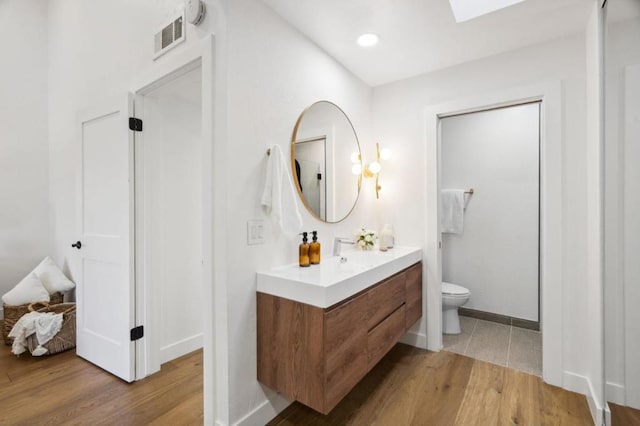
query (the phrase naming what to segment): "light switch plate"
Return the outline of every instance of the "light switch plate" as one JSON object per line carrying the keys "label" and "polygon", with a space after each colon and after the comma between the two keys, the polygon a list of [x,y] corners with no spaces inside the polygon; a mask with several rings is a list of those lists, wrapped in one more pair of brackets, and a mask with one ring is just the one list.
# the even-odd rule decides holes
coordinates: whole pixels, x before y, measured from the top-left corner
{"label": "light switch plate", "polygon": [[264,220],[253,220],[247,222],[247,244],[250,245],[262,244],[265,242],[264,233],[265,232],[264,227]]}

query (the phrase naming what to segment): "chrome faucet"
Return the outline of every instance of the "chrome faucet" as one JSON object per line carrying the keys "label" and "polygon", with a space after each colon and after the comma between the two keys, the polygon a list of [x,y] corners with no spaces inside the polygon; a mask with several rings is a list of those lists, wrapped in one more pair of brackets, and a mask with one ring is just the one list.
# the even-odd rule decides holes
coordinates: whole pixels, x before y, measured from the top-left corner
{"label": "chrome faucet", "polygon": [[333,252],[333,256],[340,256],[341,249],[341,245],[344,244],[354,245],[357,243],[353,240],[352,240],[342,237],[335,237],[334,239]]}

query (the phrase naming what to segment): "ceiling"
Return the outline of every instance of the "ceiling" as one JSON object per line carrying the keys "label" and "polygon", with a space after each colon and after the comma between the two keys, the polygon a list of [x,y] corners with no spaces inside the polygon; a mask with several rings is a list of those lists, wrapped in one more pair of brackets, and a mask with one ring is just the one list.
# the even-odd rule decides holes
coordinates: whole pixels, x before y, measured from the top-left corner
{"label": "ceiling", "polygon": [[[272,9],[369,85],[376,86],[417,75],[584,31],[592,3],[587,0],[528,0],[503,9],[460,24],[456,23],[448,0],[262,0]],[[376,47],[362,48],[355,43],[357,37],[366,31],[380,35],[380,42]]]}

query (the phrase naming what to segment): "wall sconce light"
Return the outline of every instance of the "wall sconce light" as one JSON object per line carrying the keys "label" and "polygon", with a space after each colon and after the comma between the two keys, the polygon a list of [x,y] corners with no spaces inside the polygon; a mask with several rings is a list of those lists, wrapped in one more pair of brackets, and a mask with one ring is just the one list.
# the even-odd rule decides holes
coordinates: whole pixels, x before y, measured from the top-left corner
{"label": "wall sconce light", "polygon": [[360,191],[362,182],[362,163],[361,156],[359,152],[353,152],[350,157],[352,164],[351,170],[353,175],[357,176],[358,191]]}
{"label": "wall sconce light", "polygon": [[350,157],[351,163],[352,161],[352,166],[351,170],[354,175],[361,175],[362,173],[362,166],[361,157],[359,153],[357,152],[353,152]]}
{"label": "wall sconce light", "polygon": [[376,142],[376,159],[365,166],[363,171],[363,164],[361,156],[358,152],[353,152],[350,157],[352,164],[352,169],[351,167],[352,174],[359,176],[358,184],[360,188],[360,177],[371,178],[375,177],[375,184],[376,198],[379,199],[379,193],[381,189],[381,185],[379,183],[379,174],[382,168],[381,164],[381,160],[388,160],[391,156],[391,151],[388,149],[380,149],[379,144]]}
{"label": "wall sconce light", "polygon": [[381,185],[379,183],[379,174],[381,170],[381,160],[388,160],[391,156],[391,151],[388,149],[383,149],[381,150],[378,143],[376,143],[376,160],[368,164],[365,168],[363,173],[364,177],[369,178],[375,177],[375,184],[376,198],[379,199],[379,193],[381,189]]}

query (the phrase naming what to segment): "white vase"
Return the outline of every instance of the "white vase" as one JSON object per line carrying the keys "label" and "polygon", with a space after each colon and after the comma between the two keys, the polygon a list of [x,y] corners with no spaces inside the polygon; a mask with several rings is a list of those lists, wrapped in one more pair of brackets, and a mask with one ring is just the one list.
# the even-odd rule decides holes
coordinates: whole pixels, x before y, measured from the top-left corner
{"label": "white vase", "polygon": [[379,233],[379,247],[388,249],[393,248],[394,244],[394,232],[393,225],[389,224],[385,224],[381,226]]}

